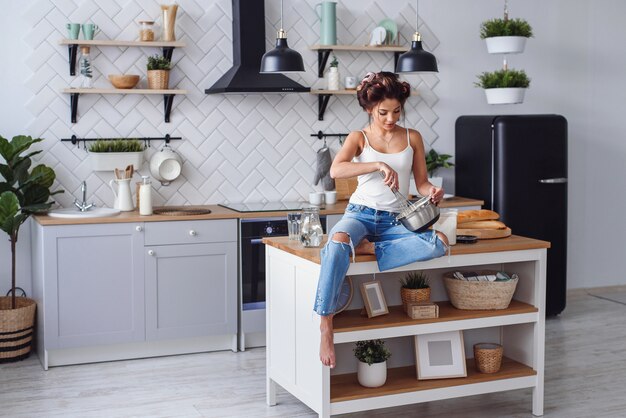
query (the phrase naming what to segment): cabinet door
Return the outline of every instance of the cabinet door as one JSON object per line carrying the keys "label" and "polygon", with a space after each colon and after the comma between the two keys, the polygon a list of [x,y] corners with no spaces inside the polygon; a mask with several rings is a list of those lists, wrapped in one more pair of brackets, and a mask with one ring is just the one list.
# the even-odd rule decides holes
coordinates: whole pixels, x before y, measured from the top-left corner
{"label": "cabinet door", "polygon": [[146,247],[146,335],[148,340],[197,337],[214,335],[237,334],[237,258],[236,242],[213,243]]}
{"label": "cabinet door", "polygon": [[144,291],[143,234],[139,224],[127,223],[123,224],[106,224],[59,226],[45,228],[44,244],[45,296],[45,335],[47,348],[69,348],[138,341],[145,340],[144,303]]}

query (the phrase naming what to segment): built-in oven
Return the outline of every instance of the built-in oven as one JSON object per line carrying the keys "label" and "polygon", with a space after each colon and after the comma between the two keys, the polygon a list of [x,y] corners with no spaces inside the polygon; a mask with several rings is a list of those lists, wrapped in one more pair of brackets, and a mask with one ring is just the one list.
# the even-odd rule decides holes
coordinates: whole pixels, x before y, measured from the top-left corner
{"label": "built-in oven", "polygon": [[[266,287],[265,276],[266,272],[265,261],[265,246],[261,241],[265,237],[288,236],[287,222],[285,218],[267,217],[269,218],[240,219],[240,226],[240,299],[240,335],[239,348],[243,351],[246,347],[265,346],[265,303]],[[325,231],[326,221],[326,216],[320,216],[321,223]]]}

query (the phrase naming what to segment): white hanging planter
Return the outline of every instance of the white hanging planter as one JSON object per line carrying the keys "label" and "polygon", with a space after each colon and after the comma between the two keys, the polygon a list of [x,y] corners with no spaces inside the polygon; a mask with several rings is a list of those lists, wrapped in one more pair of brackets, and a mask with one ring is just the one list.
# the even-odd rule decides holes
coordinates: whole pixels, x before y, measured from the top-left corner
{"label": "white hanging planter", "polygon": [[357,376],[359,384],[363,386],[372,388],[379,387],[385,384],[387,376],[387,366],[386,361],[379,363],[373,363],[372,365],[368,365],[367,363],[359,361],[358,366],[357,372]]}
{"label": "white hanging planter", "polygon": [[521,36],[499,36],[497,37],[485,38],[486,43],[489,54],[512,54],[523,53],[527,39],[528,38]]}
{"label": "white hanging planter", "polygon": [[524,88],[493,88],[489,89],[484,89],[488,104],[517,104],[523,102],[526,89]]}
{"label": "white hanging planter", "polygon": [[144,155],[143,151],[138,152],[90,152],[89,156],[93,171],[112,171],[116,168],[123,169],[129,165],[133,165],[135,170],[139,170],[142,168],[144,160]]}

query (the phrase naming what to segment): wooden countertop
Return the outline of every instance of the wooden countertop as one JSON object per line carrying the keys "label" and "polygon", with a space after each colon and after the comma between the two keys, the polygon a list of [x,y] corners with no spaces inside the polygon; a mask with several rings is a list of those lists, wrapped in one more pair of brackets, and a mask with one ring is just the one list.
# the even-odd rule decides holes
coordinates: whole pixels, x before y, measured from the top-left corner
{"label": "wooden countertop", "polygon": [[[160,215],[140,216],[137,210],[130,212],[123,212],[118,215],[110,217],[75,219],[56,218],[45,215],[37,215],[33,217],[38,223],[45,226],[52,225],[71,225],[94,224],[119,223],[168,221],[203,220],[230,219],[242,219],[276,217],[285,217],[289,211],[257,212],[252,212],[242,213],[216,205],[189,206],[189,207],[210,209],[212,213],[204,215]],[[440,208],[450,208],[466,206],[482,206],[483,200],[470,199],[457,196],[442,200]],[[320,210],[321,215],[343,214],[348,203],[347,201],[338,201],[336,204],[326,205],[324,209]]]}
{"label": "wooden countertop", "polygon": [[[473,244],[464,244],[458,243],[451,247],[451,255],[475,254],[482,253],[508,251],[546,248],[550,248],[551,244],[549,242],[515,235],[505,238],[481,240]],[[282,250],[315,263],[320,264],[320,248],[305,248],[298,242],[293,240],[289,240],[288,237],[269,237],[262,240],[265,244]],[[372,255],[356,255],[356,262],[362,262],[375,261],[376,257]],[[326,243],[327,237],[325,234],[322,246]]]}

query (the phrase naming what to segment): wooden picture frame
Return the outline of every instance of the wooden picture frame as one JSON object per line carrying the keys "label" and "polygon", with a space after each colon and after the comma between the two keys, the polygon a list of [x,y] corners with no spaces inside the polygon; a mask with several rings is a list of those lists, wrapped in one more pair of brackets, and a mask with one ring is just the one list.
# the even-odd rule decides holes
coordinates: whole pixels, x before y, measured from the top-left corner
{"label": "wooden picture frame", "polygon": [[415,344],[417,379],[421,380],[447,378],[466,377],[467,373],[463,338],[463,334],[461,330],[419,335],[414,336]]}
{"label": "wooden picture frame", "polygon": [[366,311],[369,318],[390,313],[389,312],[388,308],[384,295],[381,282],[377,280],[362,283],[360,287],[361,293]]}

